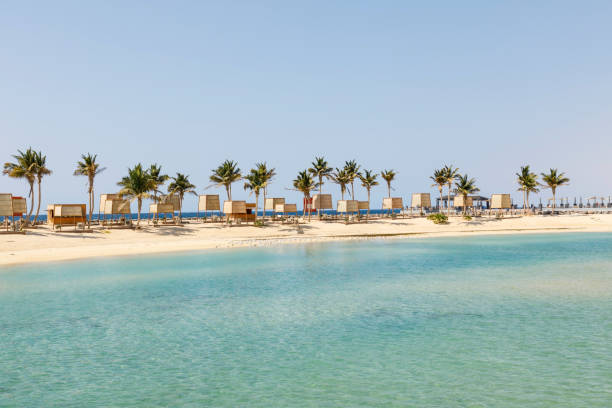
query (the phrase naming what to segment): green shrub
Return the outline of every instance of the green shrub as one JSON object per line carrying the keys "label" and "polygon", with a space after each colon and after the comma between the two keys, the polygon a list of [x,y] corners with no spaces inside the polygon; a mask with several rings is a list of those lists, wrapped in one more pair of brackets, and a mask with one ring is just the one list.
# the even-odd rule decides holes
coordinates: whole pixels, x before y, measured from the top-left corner
{"label": "green shrub", "polygon": [[441,213],[436,213],[434,214],[430,214],[427,218],[427,219],[432,221],[435,224],[444,224],[448,222],[448,217],[445,215]]}
{"label": "green shrub", "polygon": [[264,225],[264,224],[263,220],[258,220],[260,219],[256,220],[255,219],[254,226],[257,227],[263,227]]}
{"label": "green shrub", "polygon": [[471,221],[472,220],[472,216],[468,215],[464,215],[463,218],[463,219],[467,221]]}

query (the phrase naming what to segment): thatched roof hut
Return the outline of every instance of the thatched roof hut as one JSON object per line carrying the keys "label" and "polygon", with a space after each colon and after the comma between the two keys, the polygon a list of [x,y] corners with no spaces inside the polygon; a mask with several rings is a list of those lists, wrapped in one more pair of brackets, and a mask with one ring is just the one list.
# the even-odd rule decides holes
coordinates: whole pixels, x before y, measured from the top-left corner
{"label": "thatched roof hut", "polygon": [[159,214],[170,214],[174,213],[174,205],[171,203],[153,203],[155,204],[150,204],[149,209],[149,213],[152,214],[158,215]]}
{"label": "thatched roof hut", "polygon": [[292,213],[297,213],[298,212],[296,204],[291,204],[283,203],[281,204],[277,204],[274,208],[274,212],[277,213],[283,214]]}
{"label": "thatched roof hut", "polygon": [[511,201],[510,194],[492,194],[490,204],[490,208],[493,209],[510,209],[511,207]]}
{"label": "thatched roof hut", "polygon": [[320,210],[333,209],[332,195],[330,194],[315,194],[313,197],[313,206],[312,208],[318,211]]}
{"label": "thatched roof hut", "polygon": [[359,210],[359,204],[357,200],[339,200],[337,203],[337,212],[340,213],[351,213],[358,212]]}
{"label": "thatched roof hut", "polygon": [[224,202],[223,211],[226,215],[245,214],[247,213],[246,208],[246,202],[244,201],[238,201],[232,200],[234,201],[226,201]]}
{"label": "thatched roof hut", "polygon": [[401,197],[397,198],[385,197],[387,198],[383,198],[383,202],[382,207],[383,210],[388,210],[403,209],[403,200]]}
{"label": "thatched roof hut", "polygon": [[464,201],[464,197],[461,195],[456,195],[454,198],[454,202],[453,202],[455,207],[472,207],[473,205],[473,197],[469,196],[466,197],[465,204]]}
{"label": "thatched roof hut", "polygon": [[358,209],[361,210],[368,210],[370,209],[370,205],[369,201],[358,201]]}
{"label": "thatched roof hut", "polygon": [[414,208],[430,208],[431,206],[431,198],[429,193],[413,193],[411,199],[411,207]]}
{"label": "thatched roof hut", "polygon": [[122,200],[122,195],[120,194],[103,194],[101,195],[100,196],[99,209],[99,213],[104,214],[105,214],[106,202],[108,200]]}
{"label": "thatched roof hut", "polygon": [[22,216],[27,213],[27,207],[26,198],[22,197],[12,197],[13,212],[13,216]]}
{"label": "thatched roof hut", "polygon": [[101,208],[101,212],[106,215],[127,215],[131,214],[131,204],[129,200],[124,200],[119,198],[109,199],[107,198],[104,202],[104,207]]}
{"label": "thatched roof hut", "polygon": [[57,226],[61,227],[65,225],[75,225],[86,222],[86,204],[53,204],[47,206],[47,222],[54,227]]}
{"label": "thatched roof hut", "polygon": [[267,198],[264,202],[264,209],[271,209],[272,211],[276,211],[276,206],[280,204],[285,204],[285,198]]}
{"label": "thatched roof hut", "polygon": [[198,201],[198,211],[206,212],[211,211],[220,211],[220,204],[219,195],[200,195]]}
{"label": "thatched roof hut", "polygon": [[6,193],[2,193],[4,194],[0,194],[0,216],[7,217],[12,217],[13,215],[13,205],[12,194]]}

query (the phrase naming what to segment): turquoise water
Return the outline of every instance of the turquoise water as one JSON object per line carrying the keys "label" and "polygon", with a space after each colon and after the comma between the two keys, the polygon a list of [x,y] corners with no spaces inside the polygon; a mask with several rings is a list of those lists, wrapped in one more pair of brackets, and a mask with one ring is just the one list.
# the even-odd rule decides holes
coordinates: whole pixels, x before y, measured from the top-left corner
{"label": "turquoise water", "polygon": [[612,407],[612,234],[560,234],[461,238],[367,241],[222,251],[154,257],[123,258],[0,269],[0,406],[29,407],[113,406],[130,407],[285,407],[415,406],[420,407]]}

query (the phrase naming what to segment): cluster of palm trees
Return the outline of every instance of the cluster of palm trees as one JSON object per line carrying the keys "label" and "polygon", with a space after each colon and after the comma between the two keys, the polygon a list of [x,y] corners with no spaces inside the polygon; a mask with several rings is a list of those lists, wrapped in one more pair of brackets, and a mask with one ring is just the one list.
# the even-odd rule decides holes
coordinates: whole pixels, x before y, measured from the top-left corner
{"label": "cluster of palm trees", "polygon": [[37,183],[38,201],[36,213],[34,220],[38,219],[41,203],[41,185],[43,177],[52,173],[46,164],[46,156],[39,151],[37,152],[30,147],[25,152],[18,149],[18,154],[12,156],[15,162],[8,162],[4,164],[3,174],[7,175],[14,178],[25,179],[29,186],[30,208],[26,220],[27,224],[31,218],[35,199],[34,184]]}
{"label": "cluster of palm trees", "polygon": [[[367,192],[369,204],[372,187],[379,184],[378,175],[386,182],[389,197],[391,197],[391,185],[398,173],[392,169],[384,170],[379,173],[361,167],[355,160],[346,161],[342,168],[332,168],[324,157],[315,157],[310,167],[300,172],[292,182],[293,190],[303,193],[305,200],[310,201],[312,191],[318,190],[321,195],[324,183],[327,179],[339,186],[342,201],[348,190],[351,200],[355,200],[355,181],[359,180]],[[139,163],[128,170],[128,174],[117,183],[122,189],[118,192],[128,199],[137,201],[137,224],[140,220],[143,200],[149,198],[156,202],[160,201],[161,188],[167,181],[171,180],[167,187],[168,196],[177,195],[179,199],[179,221],[182,216],[182,202],[186,194],[196,194],[195,185],[190,182],[188,175],[178,173],[173,177],[163,174],[161,166],[154,164],[146,169]],[[244,180],[244,188],[255,195],[257,215],[259,206],[259,198],[262,193],[265,204],[268,186],[276,175],[276,168],[269,168],[265,162],[258,163],[243,175],[237,163],[231,160],[226,160],[213,170],[209,180],[214,184],[207,187],[223,186],[226,190],[228,200],[232,201],[232,184],[242,179]],[[34,185],[37,184],[38,204],[34,220],[38,219],[41,203],[41,184],[44,176],[51,174],[51,170],[46,166],[46,156],[30,148],[24,151],[18,150],[18,154],[12,156],[15,162],[5,162],[3,174],[16,178],[25,179],[29,186],[29,195],[31,202],[27,220],[31,220],[35,199]],[[550,188],[553,195],[553,209],[555,205],[557,188],[570,182],[563,172],[551,168],[548,173],[541,173],[541,183],[528,165],[521,167],[520,172],[516,173],[519,186],[519,191],[523,191],[523,209],[529,208],[529,194],[540,191],[538,187]],[[439,191],[442,203],[444,187],[448,190],[448,203],[453,192],[463,197],[466,204],[468,196],[479,191],[474,178],[470,178],[467,174],[461,175],[458,168],[446,165],[436,170],[430,178]],[[106,169],[97,162],[97,155],[82,154],[73,175],[87,177],[87,188],[89,204],[89,222],[91,223],[94,201],[94,185],[95,177]],[[450,204],[446,212],[450,215]]]}
{"label": "cluster of palm trees", "polygon": [[523,208],[525,213],[529,207],[529,194],[533,192],[539,192],[538,186],[542,186],[551,190],[553,197],[553,211],[556,207],[556,191],[558,187],[568,184],[570,180],[565,175],[563,172],[558,172],[558,169],[550,168],[548,173],[541,173],[541,175],[543,184],[538,181],[538,176],[530,170],[530,165],[520,167],[520,172],[516,173],[517,179],[519,186],[518,191],[523,191]]}

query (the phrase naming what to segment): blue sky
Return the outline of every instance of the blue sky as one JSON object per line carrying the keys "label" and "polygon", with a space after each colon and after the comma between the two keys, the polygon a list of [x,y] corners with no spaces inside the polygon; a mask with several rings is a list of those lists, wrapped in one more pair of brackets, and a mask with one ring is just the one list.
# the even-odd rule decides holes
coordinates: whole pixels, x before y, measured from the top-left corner
{"label": "blue sky", "polygon": [[[107,1],[103,2],[4,2],[0,7],[0,109],[1,161],[5,163],[16,150],[31,146],[46,153],[54,174],[45,180],[43,202],[86,202],[85,179],[71,176],[81,152],[96,153],[107,170],[97,178],[96,194],[117,191],[116,183],[136,162],[161,164],[168,173],[187,172],[202,194],[211,170],[226,158],[236,160],[244,171],[262,160],[279,170],[270,194],[298,201],[298,194],[286,190],[297,172],[307,167],[315,155],[323,155],[336,167],[353,158],[370,169],[395,168],[399,173],[394,192],[409,201],[409,193],[431,191],[429,177],[435,168],[451,163],[475,178],[484,195],[510,191],[518,201],[514,172],[526,163],[539,172],[556,166],[571,178],[571,185],[560,190],[560,196],[612,195],[611,131],[612,127],[612,3],[607,1],[409,2],[404,1],[222,2]],[[0,177],[0,192],[26,193],[25,182]],[[372,205],[378,207],[386,188],[375,188]],[[236,198],[250,199],[240,186],[234,186]],[[338,188],[329,184],[323,188],[338,197]],[[194,198],[185,207],[196,207]]]}

